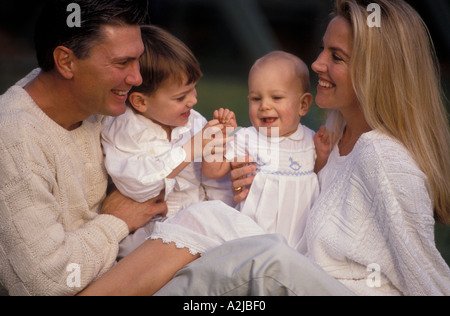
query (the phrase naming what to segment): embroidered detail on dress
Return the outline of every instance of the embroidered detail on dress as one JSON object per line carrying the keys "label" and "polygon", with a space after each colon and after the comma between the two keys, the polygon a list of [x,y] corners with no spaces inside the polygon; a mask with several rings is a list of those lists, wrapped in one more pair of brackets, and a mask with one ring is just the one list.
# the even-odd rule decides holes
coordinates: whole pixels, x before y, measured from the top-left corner
{"label": "embroidered detail on dress", "polygon": [[314,174],[314,170],[306,171],[302,172],[284,171],[265,170],[261,169],[262,168],[257,168],[257,173],[265,174],[269,174],[283,176],[297,176],[295,177],[307,176],[313,174]]}
{"label": "embroidered detail on dress", "polygon": [[260,156],[258,153],[257,158],[255,163],[260,167],[266,166],[270,161],[270,158],[269,161],[266,162],[264,161],[263,160]]}
{"label": "embroidered detail on dress", "polygon": [[295,171],[299,171],[302,167],[299,162],[296,161],[295,162],[291,156],[289,159],[291,163],[290,166],[291,169]]}

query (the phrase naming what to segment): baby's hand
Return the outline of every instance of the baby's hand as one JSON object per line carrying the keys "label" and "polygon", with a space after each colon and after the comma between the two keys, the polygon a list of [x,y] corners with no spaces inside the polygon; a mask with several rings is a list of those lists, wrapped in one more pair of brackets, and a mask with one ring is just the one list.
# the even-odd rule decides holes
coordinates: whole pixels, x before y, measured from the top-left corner
{"label": "baby's hand", "polygon": [[237,123],[235,113],[229,110],[230,109],[225,109],[221,108],[221,109],[215,111],[214,114],[214,119],[217,120],[226,127],[230,127],[237,128]]}
{"label": "baby's hand", "polygon": [[317,157],[315,165],[315,172],[318,173],[324,168],[328,161],[328,159],[331,153],[332,143],[331,145],[332,138],[329,131],[323,126],[322,126],[319,131],[315,134],[314,139],[314,145],[315,143]]}
{"label": "baby's hand", "polygon": [[328,159],[329,156],[331,152],[331,141],[330,132],[323,125],[315,135],[314,138],[314,143],[316,148],[316,152],[318,156],[319,157]]}

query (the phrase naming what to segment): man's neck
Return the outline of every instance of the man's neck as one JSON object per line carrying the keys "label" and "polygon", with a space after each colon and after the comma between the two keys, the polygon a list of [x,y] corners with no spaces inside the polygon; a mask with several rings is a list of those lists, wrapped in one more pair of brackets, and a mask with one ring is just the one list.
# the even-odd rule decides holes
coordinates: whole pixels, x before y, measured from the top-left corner
{"label": "man's neck", "polygon": [[64,79],[58,77],[58,75],[52,72],[48,73],[41,72],[38,76],[24,87],[25,91],[31,96],[34,101],[47,116],[65,129],[69,131],[75,130],[82,125],[82,121],[88,117],[77,112],[76,107],[72,100],[70,91],[65,84],[62,84]]}

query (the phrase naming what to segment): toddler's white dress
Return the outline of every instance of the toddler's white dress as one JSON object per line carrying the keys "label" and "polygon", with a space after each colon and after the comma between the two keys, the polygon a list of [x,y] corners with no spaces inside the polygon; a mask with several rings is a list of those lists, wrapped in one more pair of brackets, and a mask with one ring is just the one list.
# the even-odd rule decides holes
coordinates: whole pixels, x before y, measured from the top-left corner
{"label": "toddler's white dress", "polygon": [[[166,178],[186,159],[186,153],[182,147],[203,129],[207,122],[201,114],[193,110],[186,125],[172,129],[171,142],[167,139],[167,134],[161,126],[139,114],[134,113],[131,108],[127,108],[126,112],[118,117],[105,117],[103,123],[102,142],[105,159],[105,166],[115,185],[122,194],[134,200],[142,203],[158,196],[165,189],[165,198],[168,208],[168,217],[172,217],[178,212],[201,201],[219,200],[228,205],[234,206],[233,197],[229,175],[217,180],[209,179],[202,176],[201,165],[201,160],[192,162],[173,179]],[[153,229],[155,222],[165,219],[158,217],[124,240],[120,246],[119,258],[123,257],[132,251],[149,237]]]}
{"label": "toddler's white dress", "polygon": [[217,180],[206,179],[201,173],[201,160],[192,162],[173,179],[166,178],[186,159],[186,153],[182,147],[196,134],[201,132],[207,121],[201,114],[193,110],[186,126],[173,128],[170,142],[167,138],[167,134],[161,126],[139,114],[135,114],[129,107],[124,114],[118,117],[106,117],[103,122],[102,143],[105,156],[105,166],[114,183],[121,193],[134,200],[142,203],[158,196],[162,190],[165,190],[166,200],[170,215],[174,215],[179,211],[193,204],[206,200],[221,200],[232,206],[233,195],[230,191],[231,183],[228,176]]}

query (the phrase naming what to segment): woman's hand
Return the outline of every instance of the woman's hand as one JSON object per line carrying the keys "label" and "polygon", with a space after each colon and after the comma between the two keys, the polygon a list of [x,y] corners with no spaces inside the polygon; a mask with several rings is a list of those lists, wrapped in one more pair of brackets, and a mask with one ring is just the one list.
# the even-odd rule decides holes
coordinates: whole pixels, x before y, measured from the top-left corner
{"label": "woman's hand", "polygon": [[[247,156],[243,162],[232,163],[231,179],[234,192],[234,200],[237,204],[243,201],[247,198],[250,188],[255,178],[254,173],[256,172],[256,168],[251,157]],[[239,162],[244,159],[238,159]]]}

